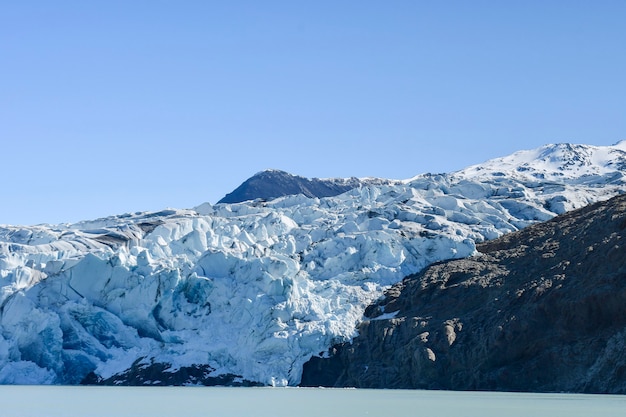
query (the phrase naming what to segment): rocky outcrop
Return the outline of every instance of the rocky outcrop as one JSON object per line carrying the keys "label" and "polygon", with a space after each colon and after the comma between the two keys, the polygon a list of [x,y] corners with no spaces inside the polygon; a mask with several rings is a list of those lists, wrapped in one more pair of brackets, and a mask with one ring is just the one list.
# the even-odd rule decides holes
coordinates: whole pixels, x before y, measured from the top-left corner
{"label": "rocky outcrop", "polygon": [[232,374],[222,374],[213,376],[215,369],[205,364],[200,364],[192,366],[186,366],[177,368],[165,363],[157,363],[144,357],[135,361],[130,368],[125,371],[106,378],[102,378],[93,372],[89,373],[81,382],[82,385],[142,386],[148,385],[155,386],[181,386],[185,385],[220,386],[242,386],[246,387],[263,385]]}
{"label": "rocky outcrop", "polygon": [[373,178],[360,179],[355,177],[349,178],[334,178],[330,179],[308,178],[290,174],[280,170],[265,170],[254,175],[243,183],[232,192],[223,197],[218,203],[237,203],[245,201],[258,199],[269,200],[283,196],[302,194],[310,198],[318,198],[336,196],[359,186],[397,184],[401,181]]}
{"label": "rocky outcrop", "polygon": [[433,389],[613,393],[626,393],[626,248],[624,240],[626,225],[626,195],[607,200],[477,246],[480,254],[470,258],[437,263],[417,275],[410,276],[389,290],[384,298],[368,308],[365,319],[358,328],[359,336],[350,343],[333,347],[326,358],[313,358],[305,366],[301,385],[308,386]]}

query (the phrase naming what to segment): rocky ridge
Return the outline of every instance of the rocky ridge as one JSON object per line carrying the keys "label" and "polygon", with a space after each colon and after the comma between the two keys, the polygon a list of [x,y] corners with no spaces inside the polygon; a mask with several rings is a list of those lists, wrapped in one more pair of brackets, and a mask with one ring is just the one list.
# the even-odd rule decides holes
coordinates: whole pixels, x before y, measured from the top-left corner
{"label": "rocky ridge", "polygon": [[320,198],[336,196],[352,189],[365,186],[401,184],[401,181],[375,178],[337,178],[323,179],[315,178],[311,179],[274,169],[268,169],[254,175],[245,181],[241,185],[221,199],[218,203],[237,203],[259,199],[266,201],[284,196],[301,194],[310,198]]}
{"label": "rocky ridge", "polygon": [[399,388],[610,393],[626,394],[626,196],[622,195],[560,216],[556,218],[478,245],[478,254],[469,258],[436,263],[418,274],[409,276],[386,292],[386,296],[366,309],[366,318],[357,328],[359,335],[350,342],[333,347],[326,359],[314,358],[304,366],[302,385],[373,388]]}

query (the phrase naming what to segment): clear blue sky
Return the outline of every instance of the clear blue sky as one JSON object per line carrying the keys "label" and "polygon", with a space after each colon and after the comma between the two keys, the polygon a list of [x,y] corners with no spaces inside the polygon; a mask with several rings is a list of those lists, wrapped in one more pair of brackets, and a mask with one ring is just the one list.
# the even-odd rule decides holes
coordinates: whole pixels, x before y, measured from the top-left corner
{"label": "clear blue sky", "polygon": [[308,177],[373,176],[404,179],[425,172],[447,172],[520,150],[557,142],[609,145],[626,137],[626,1],[334,1],[33,1],[0,2],[0,173],[2,180],[0,224],[57,223],[167,207],[188,208],[206,201],[213,203],[257,171],[273,167]]}

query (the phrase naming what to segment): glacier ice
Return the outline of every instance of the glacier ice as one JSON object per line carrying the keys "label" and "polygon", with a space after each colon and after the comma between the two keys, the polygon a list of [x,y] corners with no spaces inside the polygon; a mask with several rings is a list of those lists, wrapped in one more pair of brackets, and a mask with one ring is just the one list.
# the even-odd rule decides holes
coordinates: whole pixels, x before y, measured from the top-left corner
{"label": "glacier ice", "polygon": [[561,144],[523,151],[449,174],[424,174],[407,180],[360,187],[333,197],[313,198],[297,195],[233,204],[203,204],[193,209],[127,214],[71,224],[27,226],[0,226],[0,383],[79,383],[90,372],[104,378],[123,372],[138,360],[171,364],[172,368],[208,363],[216,374],[231,374],[270,385],[297,385],[304,361],[327,350],[334,343],[351,339],[366,307],[390,285],[436,261],[473,255],[476,242],[499,236],[572,209],[624,192],[625,142],[610,147]]}

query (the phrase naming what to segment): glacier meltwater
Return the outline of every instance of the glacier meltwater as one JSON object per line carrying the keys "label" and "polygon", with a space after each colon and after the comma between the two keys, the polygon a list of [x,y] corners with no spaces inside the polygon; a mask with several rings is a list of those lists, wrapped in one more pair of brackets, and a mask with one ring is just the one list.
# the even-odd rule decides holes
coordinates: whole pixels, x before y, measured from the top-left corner
{"label": "glacier meltwater", "polygon": [[[626,141],[608,147],[561,144],[521,152],[450,174],[424,174],[405,181],[358,187],[334,197],[310,198],[298,194],[267,201],[257,200],[234,204],[203,204],[193,209],[128,214],[72,224],[0,227],[0,384],[80,384],[88,377],[102,381],[147,366],[160,366],[164,373],[174,374],[179,369],[200,369],[208,376],[230,375],[232,384],[243,381],[278,386],[299,384],[303,364],[313,355],[322,355],[335,343],[351,339],[367,305],[383,294],[384,289],[435,261],[474,255],[476,242],[491,239],[575,208],[625,192]],[[164,382],[157,377],[143,376],[142,383],[158,384]],[[202,383],[203,375],[196,376],[180,383]]]}

